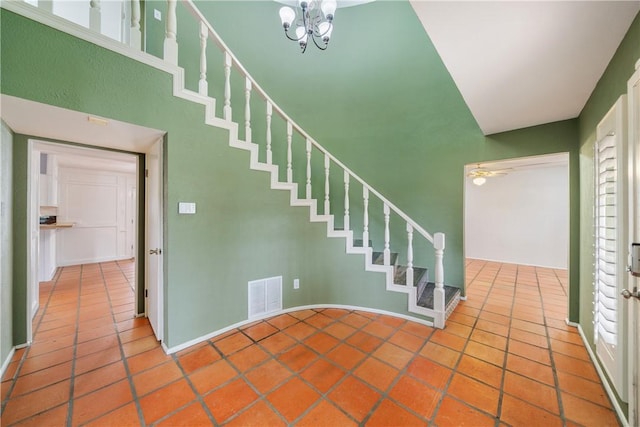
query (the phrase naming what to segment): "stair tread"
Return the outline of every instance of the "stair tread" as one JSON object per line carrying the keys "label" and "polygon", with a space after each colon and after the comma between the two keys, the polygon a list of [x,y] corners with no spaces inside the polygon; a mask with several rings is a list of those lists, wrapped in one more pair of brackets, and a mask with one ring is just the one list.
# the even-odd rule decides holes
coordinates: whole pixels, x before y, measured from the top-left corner
{"label": "stair tread", "polygon": [[[363,247],[363,239],[354,239],[353,244],[354,247]],[[371,239],[367,242],[369,243],[368,247],[373,247]]]}
{"label": "stair tread", "polygon": [[[433,297],[435,286],[434,282],[428,282],[422,294],[418,300],[417,305],[426,308],[433,309]],[[460,288],[444,285],[445,295],[445,308],[455,301],[456,297],[460,294]]]}
{"label": "stair tread", "polygon": [[[428,269],[420,267],[413,267],[414,275],[414,281],[413,286],[418,286],[422,284],[428,280]],[[398,265],[395,270],[394,279],[394,284],[406,285],[406,273],[408,266]]]}
{"label": "stair tread", "polygon": [[[382,252],[376,252],[374,251],[372,255],[372,264],[379,265],[384,265],[384,253]],[[391,253],[390,256],[390,265],[395,265],[397,262],[398,257],[398,253]]]}

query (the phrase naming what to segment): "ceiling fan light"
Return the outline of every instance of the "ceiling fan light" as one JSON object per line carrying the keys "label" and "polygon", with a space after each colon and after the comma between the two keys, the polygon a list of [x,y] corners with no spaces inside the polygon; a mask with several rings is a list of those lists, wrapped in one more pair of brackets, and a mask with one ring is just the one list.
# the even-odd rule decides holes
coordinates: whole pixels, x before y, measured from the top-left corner
{"label": "ceiling fan light", "polygon": [[472,179],[473,184],[478,185],[476,186],[481,186],[486,183],[486,179],[487,178],[479,176],[481,177],[476,177]]}

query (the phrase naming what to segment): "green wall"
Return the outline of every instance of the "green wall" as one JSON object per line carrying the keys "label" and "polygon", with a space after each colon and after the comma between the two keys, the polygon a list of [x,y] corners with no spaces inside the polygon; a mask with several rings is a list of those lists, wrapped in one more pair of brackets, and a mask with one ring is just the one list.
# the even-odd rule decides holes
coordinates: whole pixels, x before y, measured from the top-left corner
{"label": "green wall", "polygon": [[580,159],[580,210],[581,214],[580,229],[580,324],[592,347],[594,335],[593,325],[594,257],[593,249],[595,232],[593,219],[594,199],[594,146],[596,138],[596,126],[618,99],[622,95],[627,93],[627,83],[634,71],[636,61],[640,60],[640,14],[638,14],[594,90],[579,117]]}
{"label": "green wall", "polygon": [[[165,150],[165,339],[169,348],[246,318],[247,281],[279,275],[284,277],[284,307],[315,303],[335,303],[359,305],[406,313],[406,295],[385,292],[383,275],[363,272],[363,256],[344,256],[344,240],[326,238],[326,226],[319,224],[309,224],[307,208],[289,208],[289,194],[269,190],[269,175],[248,170],[249,154],[243,151],[228,148],[228,131],[204,126],[203,108],[172,97],[171,76],[8,12],[2,11],[2,93],[166,131]],[[14,231],[16,236],[26,235],[26,169],[27,137],[17,135],[14,142]],[[26,261],[26,239],[14,238],[14,326],[15,344],[25,341]],[[195,201],[198,205],[198,215],[178,216],[176,208],[178,201]],[[301,290],[292,291],[293,278],[300,278]]]}
{"label": "green wall", "polygon": [[[404,1],[378,2],[339,10],[334,37],[328,50],[321,52],[311,46],[303,56],[294,42],[286,40],[278,23],[278,4],[274,2],[201,1],[196,3],[243,65],[279,105],[316,140],[430,232],[444,232],[447,238],[445,254],[445,280],[448,285],[464,287],[463,227],[464,165],[484,161],[565,152],[570,153],[571,187],[571,288],[578,290],[579,198],[577,123],[573,120],[484,137],[409,3]],[[199,48],[197,34],[190,26],[188,13],[178,7],[179,64],[185,68],[186,82],[193,90],[197,88]],[[163,37],[162,26],[154,20],[146,37],[149,53],[160,55]],[[351,219],[357,235],[361,232],[361,189],[351,187]],[[403,254],[406,243],[404,224],[392,216],[392,249]],[[241,79],[232,80],[234,120],[242,122],[244,103]],[[372,218],[372,241],[379,251],[382,247],[382,206],[370,206],[370,212],[379,214]],[[341,174],[333,174],[331,188],[332,204],[340,216],[342,204]],[[214,56],[208,63],[208,76],[220,88],[223,81],[222,59]],[[416,264],[431,267],[433,263],[433,249],[426,246],[416,250]],[[253,141],[264,146],[265,137],[260,123],[253,131]],[[264,107],[252,108],[252,121],[264,117]],[[294,152],[294,165],[304,165],[301,139],[298,158]],[[570,308],[572,320],[577,320],[578,305],[575,297]],[[283,146],[284,137],[277,133],[273,143]],[[245,28],[261,28],[260,37]],[[323,190],[322,183],[314,180],[314,189]],[[265,17],[273,17],[272,25],[265,25]],[[211,88],[209,92],[219,97],[220,91]],[[376,22],[375,32],[370,24]]]}
{"label": "green wall", "polygon": [[13,281],[12,262],[13,226],[12,203],[12,168],[13,134],[4,122],[0,120],[0,205],[2,222],[0,226],[0,245],[2,249],[0,255],[0,322],[1,326],[0,331],[0,367],[5,362],[13,347],[13,306],[12,285]]}
{"label": "green wall", "polygon": [[[288,193],[269,191],[269,175],[248,171],[248,153],[227,148],[228,132],[203,125],[203,108],[171,96],[171,76],[5,11],[2,15],[2,93],[167,131],[165,146],[165,339],[171,347],[246,318],[246,282],[256,279],[283,274],[285,307],[319,302],[360,305],[406,313],[406,296],[384,291],[383,275],[363,272],[363,256],[345,256],[343,239],[327,239],[324,225],[308,223],[308,209],[288,207]],[[463,244],[463,167],[467,163],[561,152],[570,152],[572,197],[571,204],[572,249],[578,246],[577,122],[572,120],[484,137],[408,3],[380,2],[340,11],[344,26],[337,31],[328,51],[300,55],[295,45],[283,39],[278,23],[276,2],[197,2],[219,32],[253,76],[282,107],[318,141],[428,230],[446,232],[445,275],[447,284],[462,286],[464,271]],[[197,32],[179,30],[180,60],[187,72],[186,85],[194,90],[197,77]],[[162,45],[162,27],[147,19],[147,51],[158,54]],[[219,58],[211,54],[210,93],[218,96],[217,110],[221,111]],[[252,99],[254,138],[264,148],[262,105]],[[233,73],[234,120],[242,121],[243,105],[242,80]],[[264,16],[274,16],[274,32],[267,28],[259,37],[234,24],[241,18],[252,28],[264,28]],[[274,119],[274,157],[283,158],[283,123]],[[199,213],[194,216],[177,216],[177,201],[196,201]],[[333,206],[340,212],[341,174],[332,174]],[[26,189],[16,188],[14,213],[25,213]],[[393,240],[402,252],[403,224],[392,217]],[[17,239],[14,246],[16,279],[26,263]],[[21,141],[16,141],[14,172],[26,165]],[[358,224],[358,185],[352,184],[352,220]],[[416,265],[432,265],[432,251],[423,247]],[[571,287],[577,290],[577,249],[571,259]],[[296,139],[294,165],[303,165],[303,140]],[[374,243],[381,241],[381,215],[373,219]],[[382,23],[376,34],[361,34],[366,22]],[[314,176],[314,196],[322,192],[321,177]],[[301,290],[291,290],[293,278],[300,278]],[[571,319],[577,320],[577,304],[571,304]],[[16,281],[18,303],[22,284],[21,279]],[[185,12],[179,9],[180,23],[186,19]],[[296,182],[305,179],[298,168]],[[16,230],[27,225],[17,221]]]}

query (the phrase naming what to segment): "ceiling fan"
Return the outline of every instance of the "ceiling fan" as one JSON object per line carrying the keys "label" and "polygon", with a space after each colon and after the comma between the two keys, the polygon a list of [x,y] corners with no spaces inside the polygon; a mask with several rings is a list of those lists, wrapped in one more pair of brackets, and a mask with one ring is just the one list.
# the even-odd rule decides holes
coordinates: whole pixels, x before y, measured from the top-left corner
{"label": "ceiling fan", "polygon": [[472,182],[476,185],[480,186],[485,183],[487,178],[501,176],[505,176],[508,172],[506,171],[512,170],[512,168],[508,168],[492,170],[481,166],[479,163],[477,167],[471,170],[467,173],[467,177],[472,178]]}

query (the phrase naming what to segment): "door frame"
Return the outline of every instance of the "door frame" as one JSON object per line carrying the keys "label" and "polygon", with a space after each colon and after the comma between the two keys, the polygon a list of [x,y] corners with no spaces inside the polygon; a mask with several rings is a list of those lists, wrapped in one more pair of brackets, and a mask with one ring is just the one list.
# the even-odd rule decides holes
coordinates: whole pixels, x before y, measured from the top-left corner
{"label": "door frame", "polygon": [[[43,137],[28,139],[27,162],[27,236],[27,274],[26,293],[27,297],[26,306],[26,345],[30,345],[33,340],[33,333],[32,322],[38,308],[33,306],[32,299],[39,295],[34,295],[39,286],[38,275],[33,276],[30,271],[38,271],[37,247],[35,256],[32,256],[32,244],[31,239],[32,233],[39,233],[39,227],[30,219],[35,215],[39,215],[37,206],[33,202],[34,193],[39,194],[39,187],[34,176],[34,172],[39,174],[39,170],[35,171],[32,164],[34,153],[39,153],[36,144],[70,145],[60,141],[53,141]],[[146,275],[142,274],[148,255],[140,256],[146,252],[136,251],[136,275],[134,308],[137,317],[147,316],[147,305],[145,300],[144,310],[140,311],[139,299],[146,289],[150,292],[156,292],[158,301],[162,301],[163,287],[163,274],[162,259],[160,261],[158,286],[147,286]],[[142,248],[145,249],[148,238],[148,231],[145,225],[149,219],[149,211],[146,207],[146,195],[142,204],[140,191],[143,191],[143,196],[146,188],[138,189],[137,217],[141,218],[140,212],[144,212],[144,217],[145,224],[136,221],[136,248],[141,243]],[[122,152],[122,147],[114,145],[95,145],[89,143],[76,146],[94,150],[105,150],[114,149]],[[163,237],[162,216],[163,209],[159,209],[157,221],[160,226],[158,231],[161,242]],[[138,159],[136,170],[137,182],[142,182],[140,178],[145,174]],[[150,145],[142,152],[130,152],[130,154],[148,156],[152,149]],[[163,180],[159,178],[156,190],[161,196],[163,193]],[[162,304],[159,308],[157,315],[162,323],[163,317]],[[162,138],[160,138],[159,148],[161,159],[163,154]],[[144,240],[140,242],[140,230],[144,230]],[[163,163],[159,163],[160,174],[162,175]],[[160,335],[157,340],[163,341]],[[160,201],[162,207],[163,201]]]}
{"label": "door frame", "polygon": [[[640,59],[635,63],[635,71],[627,83],[628,144],[628,184],[629,242],[640,243],[640,109]],[[640,301],[634,297],[628,300],[628,369],[627,373],[630,377],[628,388],[628,402],[629,406],[628,425],[640,425],[640,387],[638,383],[640,376]],[[640,277],[629,276],[628,289],[636,290],[640,288]]]}
{"label": "door frame", "polygon": [[[164,204],[163,189],[164,137],[160,137],[152,144],[145,154],[144,177],[144,195],[145,235],[144,242],[145,274],[144,283],[145,295],[144,314],[149,320],[153,331],[158,341],[163,342],[164,338],[164,295],[163,290],[164,278],[163,274],[164,266],[163,261],[164,257],[162,249],[164,245],[163,226],[163,210]],[[156,269],[157,279],[155,283],[149,282],[150,276],[149,271],[152,267]],[[157,198],[155,209],[151,208],[150,197],[153,192]],[[152,312],[150,301],[156,301],[156,311]],[[154,176],[156,186],[150,186],[153,180],[149,180],[148,175]],[[150,224],[159,224],[155,231],[150,228]],[[157,170],[149,172],[153,165],[157,166]],[[160,248],[159,253],[152,253],[151,250]],[[137,298],[140,293],[135,293]],[[156,157],[155,161],[151,160]]]}

